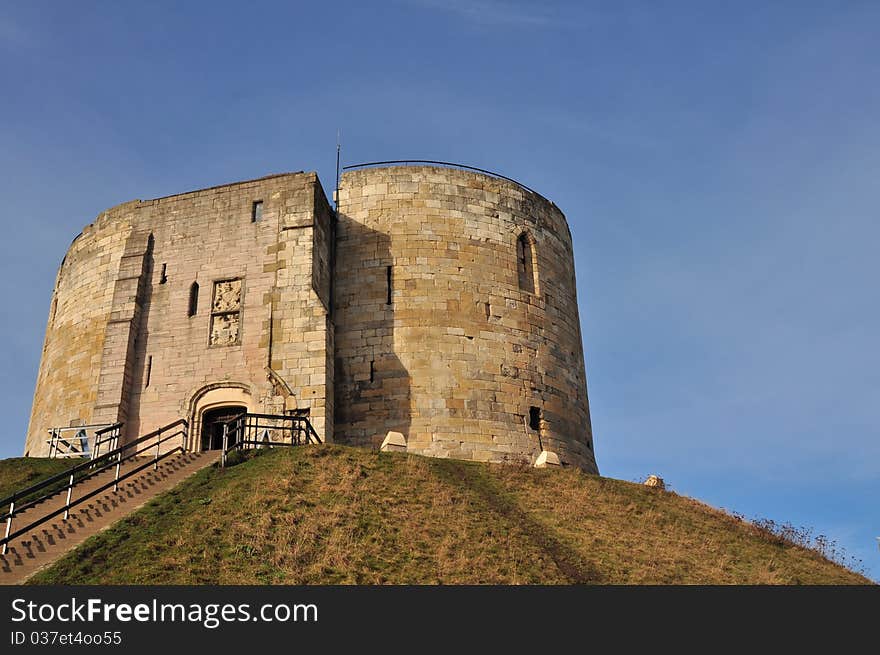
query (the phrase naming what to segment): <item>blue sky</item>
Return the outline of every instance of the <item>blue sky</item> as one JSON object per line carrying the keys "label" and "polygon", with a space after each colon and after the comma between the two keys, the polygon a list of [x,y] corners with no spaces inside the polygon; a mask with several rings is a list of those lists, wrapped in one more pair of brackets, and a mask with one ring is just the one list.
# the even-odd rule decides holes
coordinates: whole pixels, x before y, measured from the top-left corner
{"label": "blue sky", "polygon": [[502,172],[552,198],[567,214],[575,243],[578,290],[597,457],[602,474],[629,480],[660,473],[676,491],[742,513],[805,525],[836,540],[880,580],[880,437],[880,305],[877,301],[880,174],[880,5],[871,2],[677,3],[533,3],[502,0],[401,0],[351,3],[0,2],[0,219],[0,282],[3,300],[0,457],[21,455],[54,276],[68,244],[102,209],[130,199],[155,197],[281,171],[317,170],[327,190],[333,186],[336,132],[342,129],[343,163],[414,158],[455,161]]}

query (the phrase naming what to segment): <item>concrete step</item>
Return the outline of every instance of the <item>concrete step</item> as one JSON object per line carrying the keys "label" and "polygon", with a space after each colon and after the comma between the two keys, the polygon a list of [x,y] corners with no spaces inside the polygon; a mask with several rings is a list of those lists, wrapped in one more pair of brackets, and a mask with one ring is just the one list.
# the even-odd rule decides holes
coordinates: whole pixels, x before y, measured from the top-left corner
{"label": "concrete step", "polygon": [[[20,584],[37,571],[52,563],[91,536],[130,514],[155,496],[172,488],[189,476],[219,459],[219,450],[201,453],[181,453],[162,460],[154,472],[152,465],[122,482],[115,493],[111,487],[71,509],[68,519],[59,514],[10,542],[7,555],[0,555],[0,584]],[[16,526],[25,526],[65,506],[67,492],[66,488],[37,505],[14,517],[11,530],[16,531]],[[111,469],[73,486],[72,502],[114,480],[115,471]],[[120,471],[121,476],[139,466],[149,462],[151,458],[135,458],[122,464]]]}

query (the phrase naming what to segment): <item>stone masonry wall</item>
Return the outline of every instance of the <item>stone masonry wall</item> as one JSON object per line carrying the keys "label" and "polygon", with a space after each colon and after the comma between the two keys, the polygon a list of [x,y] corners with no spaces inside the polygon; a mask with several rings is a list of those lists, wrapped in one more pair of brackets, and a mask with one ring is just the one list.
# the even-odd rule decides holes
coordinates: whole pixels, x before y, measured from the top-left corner
{"label": "stone masonry wall", "polygon": [[200,448],[200,413],[234,403],[257,412],[306,414],[323,439],[377,448],[390,429],[404,433],[410,453],[484,461],[533,463],[541,450],[555,451],[563,463],[595,471],[575,286],[571,238],[564,216],[550,201],[511,182],[457,169],[424,166],[363,169],[343,174],[337,215],[331,210],[315,173],[283,174],[150,200],[129,202],[106,211],[73,242],[60,268],[53,296],[25,451],[43,456],[48,428],[123,421],[126,441],[182,418],[191,420],[189,448]]}
{"label": "stone masonry wall", "polygon": [[[426,166],[361,169],[343,174],[340,188],[335,289],[336,361],[335,366],[336,438],[339,442],[377,447],[390,429],[405,434],[408,452],[473,460],[534,462],[541,449],[557,451],[562,462],[596,472],[580,335],[571,238],[564,216],[551,202],[510,182],[461,170]],[[517,241],[523,233],[532,242],[537,281],[535,293],[521,289],[517,263]],[[530,427],[530,416],[538,420],[537,430]]]}
{"label": "stone masonry wall", "polygon": [[[55,317],[50,319],[29,431],[28,448],[33,449],[49,428],[79,422],[123,420],[128,440],[180,418],[196,419],[201,400],[212,390],[234,389],[252,411],[279,413],[290,409],[308,413],[319,435],[333,437],[326,407],[328,343],[332,346],[332,323],[328,320],[329,274],[311,258],[317,243],[321,261],[329,261],[330,240],[325,236],[332,228],[328,212],[315,200],[316,194],[327,205],[315,173],[280,175],[147,201],[131,202],[104,213],[73,245],[60,270],[53,300]],[[196,312],[189,316],[192,283],[198,284]],[[253,202],[262,201],[261,220],[252,222]],[[198,445],[198,424],[191,425],[191,446]]]}
{"label": "stone masonry wall", "polygon": [[100,372],[106,327],[110,317],[116,280],[120,263],[136,210],[137,202],[117,206],[103,213],[74,240],[60,266],[53,292],[24,452],[38,457],[46,453],[47,430],[52,427],[85,425],[93,423],[93,414],[98,395]]}

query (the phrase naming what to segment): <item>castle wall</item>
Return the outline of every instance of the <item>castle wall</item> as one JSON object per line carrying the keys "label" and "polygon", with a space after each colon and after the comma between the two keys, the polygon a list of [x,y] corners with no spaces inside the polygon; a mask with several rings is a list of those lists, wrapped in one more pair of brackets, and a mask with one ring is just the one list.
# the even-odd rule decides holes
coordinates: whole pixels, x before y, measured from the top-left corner
{"label": "castle wall", "polygon": [[115,283],[136,210],[136,202],[118,206],[103,213],[73,241],[59,269],[50,304],[49,314],[24,452],[33,456],[45,455],[48,428],[91,424],[98,393],[105,334],[112,308]]}
{"label": "castle wall", "polygon": [[[182,417],[195,419],[204,399],[242,398],[250,410],[274,413],[295,409],[307,411],[318,433],[332,438],[326,407],[328,344],[332,345],[332,323],[328,320],[331,216],[315,173],[281,175],[148,201],[128,203],[105,214],[74,243],[61,269],[53,300],[60,308],[49,325],[27,444],[32,449],[48,428],[79,423],[125,421],[125,438],[129,440]],[[190,316],[190,296],[193,283],[198,283],[197,310]],[[262,200],[262,217],[252,222],[253,202]],[[199,425],[191,426],[191,446],[197,447]],[[317,246],[318,262],[312,260]]]}
{"label": "castle wall", "polygon": [[305,413],[324,440],[378,447],[390,429],[405,434],[408,452],[481,461],[533,463],[542,450],[557,452],[562,462],[595,471],[575,286],[571,238],[565,218],[554,204],[510,181],[456,169],[424,166],[362,169],[342,175],[337,216],[330,207],[315,173],[284,174],[119,206],[105,212],[74,241],[57,276],[26,446],[29,455],[42,455],[48,428],[121,421],[127,441],[181,418],[191,420],[189,448],[200,449],[200,413],[222,405],[237,404],[259,413]]}
{"label": "castle wall", "polygon": [[[511,182],[461,170],[426,166],[361,169],[343,174],[340,188],[335,289],[336,361],[336,438],[339,442],[377,447],[390,429],[406,435],[408,452],[483,461],[534,461],[542,449],[558,452],[562,462],[595,471],[575,286],[572,242],[564,216],[553,204]],[[521,289],[517,260],[517,240],[524,232],[532,244],[538,283],[534,293]],[[530,427],[530,415],[539,411],[537,430]]]}

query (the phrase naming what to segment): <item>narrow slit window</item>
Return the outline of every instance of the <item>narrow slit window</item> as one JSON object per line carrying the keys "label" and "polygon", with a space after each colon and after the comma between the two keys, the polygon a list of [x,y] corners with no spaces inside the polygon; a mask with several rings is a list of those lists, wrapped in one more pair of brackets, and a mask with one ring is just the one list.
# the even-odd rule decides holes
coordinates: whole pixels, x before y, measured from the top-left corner
{"label": "narrow slit window", "polygon": [[259,200],[252,203],[252,217],[251,215],[252,222],[258,222],[262,220],[263,210],[263,200]]}
{"label": "narrow slit window", "polygon": [[491,316],[491,304],[487,301],[485,304],[485,314],[486,320],[489,320]]}
{"label": "narrow slit window", "polygon": [[392,302],[392,266],[386,266],[386,285],[387,291],[386,304],[391,306]]}
{"label": "narrow slit window", "polygon": [[539,407],[533,406],[529,408],[529,427],[533,430],[539,431],[540,429],[541,411]]}
{"label": "narrow slit window", "polygon": [[193,282],[190,288],[188,308],[188,317],[192,317],[196,315],[198,307],[199,286],[197,282]]}
{"label": "narrow slit window", "polygon": [[167,264],[163,262],[161,269],[159,284],[165,284],[167,281]]}
{"label": "narrow slit window", "polygon": [[529,235],[524,232],[519,237],[517,241],[517,263],[518,283],[520,289],[529,293],[536,293],[536,278],[534,245]]}
{"label": "narrow slit window", "polygon": [[149,387],[151,378],[152,362],[153,358],[152,356],[148,356],[146,364],[145,382],[144,386],[145,388]]}
{"label": "narrow slit window", "polygon": [[370,381],[371,383],[375,381],[375,361],[371,359],[370,364]]}

